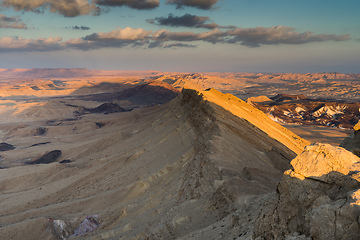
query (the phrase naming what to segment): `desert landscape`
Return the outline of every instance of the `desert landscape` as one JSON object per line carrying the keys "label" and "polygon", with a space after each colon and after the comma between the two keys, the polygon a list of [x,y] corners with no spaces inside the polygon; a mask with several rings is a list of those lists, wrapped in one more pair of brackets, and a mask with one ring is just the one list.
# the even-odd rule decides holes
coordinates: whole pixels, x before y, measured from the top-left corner
{"label": "desert landscape", "polygon": [[0,240],[360,240],[360,115],[360,1],[348,0],[286,1],[186,0],[0,0]]}
{"label": "desert landscape", "polygon": [[211,73],[192,73],[149,71],[107,71],[80,69],[0,69],[0,239],[257,239],[356,239],[360,236],[359,175],[360,130],[359,123],[359,87],[360,75],[331,73],[297,74]]}

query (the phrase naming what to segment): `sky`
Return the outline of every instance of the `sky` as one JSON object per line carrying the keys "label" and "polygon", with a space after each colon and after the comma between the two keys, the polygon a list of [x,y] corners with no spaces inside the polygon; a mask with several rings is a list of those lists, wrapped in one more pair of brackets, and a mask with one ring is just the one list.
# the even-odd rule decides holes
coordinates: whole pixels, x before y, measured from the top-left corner
{"label": "sky", "polygon": [[219,72],[292,72],[296,73],[323,72],[360,73],[360,0],[194,0],[0,0],[0,68],[80,68],[110,70],[146,70],[196,72],[214,71]]}

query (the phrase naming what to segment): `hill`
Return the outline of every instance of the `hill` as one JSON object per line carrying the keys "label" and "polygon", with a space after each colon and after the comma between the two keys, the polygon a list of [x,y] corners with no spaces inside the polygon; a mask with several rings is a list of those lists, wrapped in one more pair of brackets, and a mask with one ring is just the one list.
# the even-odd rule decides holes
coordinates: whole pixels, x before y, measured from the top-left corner
{"label": "hill", "polygon": [[[29,156],[39,154],[34,159],[44,156],[44,152],[56,149],[62,154],[54,163],[25,165],[0,170],[1,193],[0,198],[0,211],[1,236],[7,239],[68,239],[72,234],[74,239],[171,239],[185,237],[192,233],[196,234],[191,238],[196,238],[199,231],[221,224],[218,230],[224,234],[224,226],[229,227],[228,219],[238,209],[255,197],[274,192],[284,170],[289,169],[289,162],[308,143],[270,120],[262,113],[234,96],[213,90],[203,91],[184,89],[180,95],[168,103],[147,108],[140,108],[132,111],[107,114],[88,114],[79,119],[70,119],[59,124],[50,123],[42,128],[47,129],[40,135],[20,139],[11,153],[13,157]],[[229,237],[236,238],[235,233],[229,232]],[[34,145],[34,139],[43,144]],[[95,231],[85,233],[87,228]]]}

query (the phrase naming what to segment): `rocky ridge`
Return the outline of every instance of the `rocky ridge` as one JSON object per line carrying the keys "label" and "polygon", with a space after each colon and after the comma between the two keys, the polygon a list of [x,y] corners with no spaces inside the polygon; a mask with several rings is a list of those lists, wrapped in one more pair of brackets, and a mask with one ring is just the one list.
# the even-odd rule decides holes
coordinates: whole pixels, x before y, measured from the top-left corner
{"label": "rocky ridge", "polygon": [[[28,148],[33,151],[40,147],[52,148],[56,145],[62,154],[56,161],[67,160],[65,164],[55,163],[19,166],[1,170],[0,220],[2,237],[18,239],[99,239],[174,239],[184,237],[191,233],[197,238],[199,232],[212,226],[219,225],[217,237],[227,235],[233,238],[240,235],[235,232],[227,233],[228,219],[233,213],[251,199],[274,191],[283,171],[289,168],[289,162],[307,142],[287,131],[282,132],[282,127],[268,119],[267,127],[261,128],[259,123],[265,119],[265,115],[251,106],[229,94],[223,94],[215,90],[204,91],[184,89],[180,95],[170,102],[164,105],[130,111],[104,115],[90,114],[82,119],[73,119],[69,129],[82,126],[86,120],[99,122],[99,117],[107,124],[103,127],[76,133],[67,131],[62,124],[48,127],[46,134],[37,136],[41,140],[47,140],[56,129],[65,136],[55,135],[63,142],[50,143]],[[84,220],[93,218],[87,216],[98,216],[96,222],[97,229],[82,236],[72,236]],[[269,137],[277,132],[279,140]],[[253,234],[249,232],[243,236],[249,237]],[[19,150],[24,151],[23,147],[19,145]]]}
{"label": "rocky ridge", "polygon": [[359,220],[360,212],[360,159],[356,156],[342,148],[323,144],[314,144],[306,147],[303,153],[297,156],[291,163],[292,169],[285,172],[284,175],[277,188],[277,193],[271,197],[273,201],[263,206],[258,218],[254,223],[254,239],[260,239],[334,239],[353,240],[358,239],[360,232],[360,224]]}

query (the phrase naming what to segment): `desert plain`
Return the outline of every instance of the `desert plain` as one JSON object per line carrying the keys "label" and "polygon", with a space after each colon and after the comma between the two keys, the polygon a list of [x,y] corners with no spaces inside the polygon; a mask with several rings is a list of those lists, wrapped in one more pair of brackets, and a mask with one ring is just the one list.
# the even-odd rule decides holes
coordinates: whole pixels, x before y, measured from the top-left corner
{"label": "desert plain", "polygon": [[[0,69],[0,239],[311,239],[355,239],[359,232],[357,203],[358,175],[358,157],[338,146],[350,135],[356,133],[353,128],[359,120],[360,75],[333,73],[291,74],[257,73],[185,73],[150,71],[107,71],[80,69]],[[315,161],[307,164],[306,172],[300,162],[321,156],[323,160],[317,166],[333,161],[335,155],[348,156],[341,166],[333,165],[329,171],[309,173]],[[304,191],[295,192],[292,188],[308,190],[313,198],[306,206],[299,204],[298,212],[278,210],[293,207],[297,200],[286,196],[297,193],[301,199]],[[334,213],[337,218],[331,224],[318,220]],[[320,231],[322,224],[329,224],[328,231]],[[342,175],[334,177],[332,171]]]}

